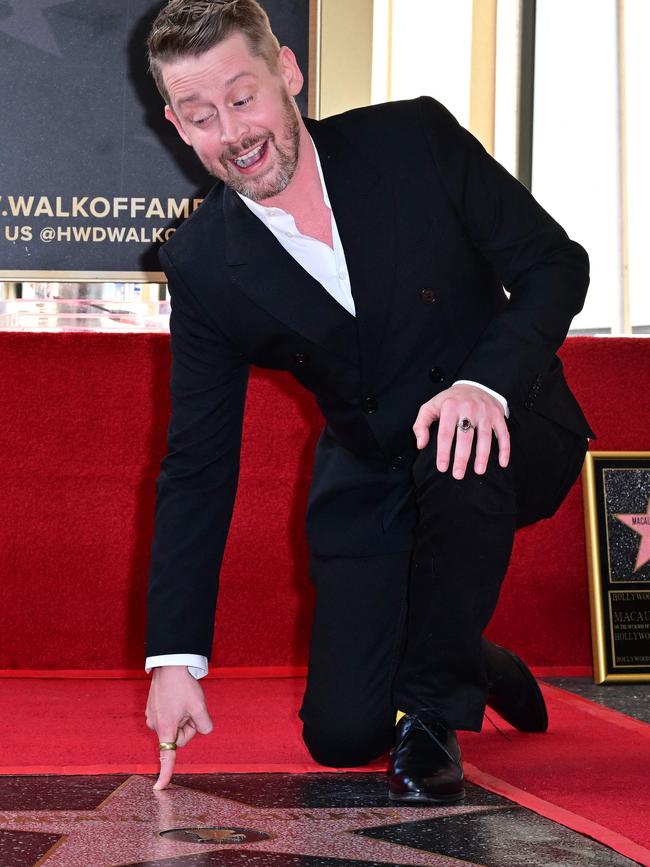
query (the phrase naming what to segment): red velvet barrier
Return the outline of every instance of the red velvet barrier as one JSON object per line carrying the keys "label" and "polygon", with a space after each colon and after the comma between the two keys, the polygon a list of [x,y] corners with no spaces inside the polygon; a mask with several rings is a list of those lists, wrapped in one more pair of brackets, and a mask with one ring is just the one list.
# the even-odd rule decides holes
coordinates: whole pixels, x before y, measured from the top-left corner
{"label": "red velvet barrier", "polygon": [[[0,557],[0,668],[71,669],[140,668],[143,654],[145,592],[157,472],[168,418],[169,337],[160,334],[2,333],[0,337],[1,464]],[[303,515],[310,474],[310,457],[321,422],[313,399],[287,376],[258,371],[252,376],[247,406],[240,487],[223,569],[214,663],[224,666],[297,665],[305,663],[312,599],[308,580]],[[588,665],[590,661],[589,619],[581,490],[578,483],[556,517],[521,532],[490,635],[539,665]],[[598,436],[596,449],[649,449],[650,405],[645,398],[641,373],[647,364],[650,345],[645,339],[570,338],[562,352],[570,380]]]}

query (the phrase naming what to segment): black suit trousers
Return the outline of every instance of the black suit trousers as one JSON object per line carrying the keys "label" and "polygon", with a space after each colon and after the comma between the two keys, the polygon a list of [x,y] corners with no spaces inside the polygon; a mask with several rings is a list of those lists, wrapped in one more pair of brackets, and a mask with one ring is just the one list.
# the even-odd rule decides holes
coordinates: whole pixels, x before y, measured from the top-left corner
{"label": "black suit trousers", "polygon": [[462,481],[436,469],[436,427],[432,428],[430,443],[416,458],[411,473],[417,511],[415,542],[411,551],[360,557],[312,556],[311,575],[317,594],[307,687],[301,712],[305,742],[316,761],[331,766],[361,765],[385,752],[392,743],[396,709],[413,712],[427,707],[451,728],[479,731],[482,721],[488,687],[481,652],[481,636],[495,608],[512,549],[515,529],[553,514],[579,474],[588,440],[533,412],[513,412],[508,422],[511,439],[511,459],[508,468],[499,467],[495,438],[486,474],[477,476],[470,463]]}

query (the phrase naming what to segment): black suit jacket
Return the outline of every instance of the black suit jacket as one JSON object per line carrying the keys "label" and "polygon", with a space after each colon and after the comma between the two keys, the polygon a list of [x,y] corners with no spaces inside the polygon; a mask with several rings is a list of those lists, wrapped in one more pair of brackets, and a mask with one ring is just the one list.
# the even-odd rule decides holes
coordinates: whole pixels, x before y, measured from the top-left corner
{"label": "black suit jacket", "polygon": [[512,414],[538,413],[583,437],[592,434],[567,385],[555,352],[565,338],[572,317],[581,309],[588,283],[588,255],[437,101],[429,98],[350,111],[306,126],[315,141],[346,258],[357,315],[353,318],[285,250],[233,192],[218,182],[200,207],[160,251],[172,298],[172,409],[167,454],[160,467],[150,581],[147,654],[183,652],[210,655],[218,576],[236,489],[245,391],[249,365],[288,371],[315,394],[327,423],[316,454],[308,517],[309,544],[316,553],[361,554],[408,549],[414,513],[406,505],[411,490],[409,468],[416,453],[411,426],[421,404],[459,379],[475,380],[507,397]]}

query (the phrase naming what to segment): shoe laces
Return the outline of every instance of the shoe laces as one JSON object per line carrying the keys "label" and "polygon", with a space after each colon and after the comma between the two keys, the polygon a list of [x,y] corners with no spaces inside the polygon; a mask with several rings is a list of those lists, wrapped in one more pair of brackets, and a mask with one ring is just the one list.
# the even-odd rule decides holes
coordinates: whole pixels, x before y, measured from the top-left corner
{"label": "shoe laces", "polygon": [[[451,761],[461,768],[461,762],[457,757],[450,753],[435,732],[436,728],[444,730],[447,728],[443,723],[438,723],[433,726],[428,726],[417,713],[412,714],[405,714],[405,717],[414,722],[411,728],[416,727],[424,731],[436,744]],[[410,730],[409,728],[402,736],[397,748],[400,749]]]}
{"label": "shoe laces", "polygon": [[484,713],[485,717],[491,725],[495,728],[497,732],[509,742],[512,742],[512,739],[495,723],[486,710]]}

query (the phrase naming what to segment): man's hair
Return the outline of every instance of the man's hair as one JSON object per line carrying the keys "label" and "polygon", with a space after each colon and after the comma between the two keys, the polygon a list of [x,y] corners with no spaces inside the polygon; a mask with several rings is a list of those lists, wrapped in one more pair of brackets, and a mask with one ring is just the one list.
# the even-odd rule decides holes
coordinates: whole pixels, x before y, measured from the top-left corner
{"label": "man's hair", "polygon": [[198,56],[236,33],[240,33],[245,37],[251,54],[264,59],[271,71],[276,71],[280,44],[271,29],[268,16],[256,0],[169,0],[156,17],[147,40],[149,64],[150,71],[163,98],[169,103],[169,97],[163,81],[161,65],[185,56]]}

